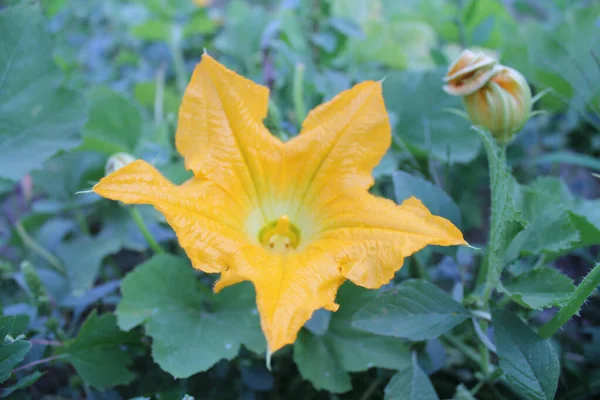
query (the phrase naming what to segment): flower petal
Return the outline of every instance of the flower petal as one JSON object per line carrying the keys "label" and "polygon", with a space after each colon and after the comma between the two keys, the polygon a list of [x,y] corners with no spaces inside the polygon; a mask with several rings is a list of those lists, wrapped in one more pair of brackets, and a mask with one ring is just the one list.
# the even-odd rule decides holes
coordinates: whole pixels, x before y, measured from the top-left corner
{"label": "flower petal", "polygon": [[244,280],[253,281],[257,295],[257,305],[261,320],[261,325],[267,340],[269,351],[273,353],[282,347],[295,341],[298,332],[316,309],[325,308],[334,311],[339,307],[334,301],[337,290],[345,279],[340,273],[335,258],[318,246],[309,246],[301,253],[277,254],[269,253],[261,248],[248,246],[234,256],[228,269],[222,272],[221,277],[215,287],[215,291]]}
{"label": "flower petal", "polygon": [[378,198],[361,190],[345,194],[326,204],[318,211],[321,215],[321,233],[313,239],[314,243],[334,254],[341,266],[341,272],[348,279],[352,280],[355,284],[369,288],[377,288],[389,282],[394,276],[395,272],[401,268],[405,258],[428,245],[437,245],[444,246],[466,244],[460,231],[447,219],[432,215],[426,207],[417,199],[413,197],[406,200],[399,206],[390,200]]}
{"label": "flower petal", "polygon": [[196,268],[208,272],[220,272],[227,264],[227,254],[238,251],[247,241],[243,224],[247,214],[247,208],[237,202],[228,194],[211,182],[194,179],[181,186],[177,186],[168,181],[153,167],[145,161],[138,160],[118,170],[100,181],[92,190],[103,197],[129,204],[151,204],[162,213],[177,235],[179,242]]}
{"label": "flower petal", "polygon": [[286,143],[286,162],[291,180],[296,186],[292,195],[300,205],[309,206],[316,197],[334,197],[339,191],[351,188],[368,188],[373,185],[372,170],[379,162],[391,144],[391,130],[382,95],[381,82],[368,81],[357,85],[351,89],[341,93],[329,102],[318,107],[310,113],[304,123],[301,135]]}
{"label": "flower petal", "polygon": [[283,144],[266,129],[261,121],[266,117],[268,102],[268,89],[240,76],[225,67],[204,53],[201,62],[197,65],[185,94],[180,108],[176,138],[176,147],[185,159],[186,167],[192,170],[196,175],[212,181],[234,197],[249,199],[259,206],[270,181],[269,174],[277,173],[277,167],[281,162]]}

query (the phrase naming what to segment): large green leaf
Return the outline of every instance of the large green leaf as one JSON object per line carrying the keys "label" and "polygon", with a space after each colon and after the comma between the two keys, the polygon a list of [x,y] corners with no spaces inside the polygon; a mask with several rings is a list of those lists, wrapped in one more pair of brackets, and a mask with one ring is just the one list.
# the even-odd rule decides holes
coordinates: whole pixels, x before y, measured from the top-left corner
{"label": "large green leaf", "polygon": [[328,330],[321,335],[315,334],[305,329],[300,332],[297,340],[294,345],[294,359],[303,377],[311,382],[315,388],[322,389],[335,393],[345,392],[351,389],[351,382],[349,372],[363,371],[373,367],[396,369],[402,369],[410,365],[410,353],[402,341],[396,338],[383,337],[357,329],[352,326],[352,316],[361,306],[375,297],[377,293],[347,283],[340,289],[337,299],[340,305],[340,309],[331,315]]}
{"label": "large green leaf", "polygon": [[217,295],[208,294],[200,288],[189,262],[183,258],[167,255],[158,255],[137,268],[124,279],[121,287],[123,298],[117,309],[118,322],[121,328],[127,330],[141,324],[145,324],[147,333],[153,338],[153,358],[166,371],[178,378],[183,378],[208,369],[221,359],[233,359],[237,354],[242,344],[254,351],[261,352],[265,350],[265,341],[260,328],[252,287],[249,283],[238,284],[233,287],[225,289]]}
{"label": "large green leaf", "polygon": [[50,35],[46,32],[41,14],[38,7],[19,5],[0,12],[0,155],[0,176],[15,180],[19,179],[31,170],[40,167],[44,161],[61,149],[71,149],[80,143],[79,131],[85,120],[85,110],[83,98],[77,93],[60,87],[62,77],[52,58],[52,47]]}
{"label": "large green leaf", "polygon": [[381,335],[405,338],[415,341],[433,339],[447,332],[465,320],[469,315],[468,311],[438,287],[425,280],[409,280],[403,282],[394,289],[383,292],[376,298],[365,305],[354,315],[352,325],[363,330]]}
{"label": "large green leaf", "polygon": [[471,130],[469,122],[447,111],[450,108],[462,108],[460,100],[453,96],[449,95],[442,90],[442,79],[445,74],[444,68],[431,71],[410,71],[398,72],[389,74],[383,84],[384,96],[388,110],[396,114],[398,122],[395,128],[394,140],[404,142],[423,156],[430,155],[444,162],[468,162],[475,158],[481,145],[476,134]]}
{"label": "large green leaf", "polygon": [[460,227],[461,223],[461,217],[459,208],[449,195],[441,188],[434,185],[430,182],[402,171],[397,171],[392,174],[395,199],[399,204],[406,199],[413,196],[421,200],[426,207],[434,214],[447,218],[456,225]]}
{"label": "large green leaf", "polygon": [[519,275],[512,280],[503,284],[504,290],[510,295],[512,299],[522,304],[534,309],[541,309],[554,306],[560,306],[571,294],[575,290],[575,286],[570,278],[551,268],[539,268]]}
{"label": "large green leaf", "polygon": [[419,366],[415,358],[409,366],[399,371],[391,380],[385,388],[385,399],[390,400],[437,400],[439,399],[426,373]]}
{"label": "large green leaf", "polygon": [[111,154],[121,152],[133,153],[142,131],[142,120],[141,113],[132,101],[109,89],[101,88],[95,90],[90,94],[91,102],[91,107],[89,119],[83,130],[84,144],[82,148]]}
{"label": "large green leaf", "polygon": [[580,235],[576,225],[572,222],[571,214],[568,210],[568,204],[565,204],[565,198],[570,195],[567,190],[565,191],[560,182],[551,178],[542,178],[527,186],[521,188],[521,199],[519,207],[522,211],[523,220],[527,222],[526,227],[515,236],[507,251],[507,259],[514,259],[520,253],[537,255],[541,253],[558,254],[576,247],[580,241]]}
{"label": "large green leaf", "polygon": [[104,257],[110,254],[116,253],[120,248],[120,243],[112,238],[104,236],[100,237],[91,237],[83,235],[76,238],[70,241],[61,243],[56,249],[56,253],[63,262],[66,270],[70,286],[71,292],[74,296],[80,296],[87,290],[91,288],[99,273]]}
{"label": "large green leaf", "polygon": [[492,321],[498,356],[500,360],[500,366],[504,372],[507,380],[512,387],[526,399],[537,400],[552,400],[555,394],[560,373],[560,367],[558,358],[552,345],[549,341],[541,338],[536,334],[516,316],[500,309],[494,309],[492,315]]}
{"label": "large green leaf", "polygon": [[126,368],[132,362],[129,356],[122,348],[124,339],[127,335],[120,331],[116,324],[116,317],[111,314],[105,314],[98,316],[94,310],[83,324],[76,338],[67,342],[57,350],[57,355],[62,355],[66,361],[70,362],[81,377],[91,386],[101,389],[129,383],[135,376]]}
{"label": "large green leaf", "polygon": [[536,254],[545,253],[549,256],[556,256],[580,247],[600,244],[600,203],[595,200],[591,201],[573,196],[566,185],[562,180],[551,177],[542,177],[526,186],[521,187],[521,197],[520,204],[523,220],[527,222],[525,229],[516,236],[508,248],[506,256],[508,260],[514,259],[520,254]]}

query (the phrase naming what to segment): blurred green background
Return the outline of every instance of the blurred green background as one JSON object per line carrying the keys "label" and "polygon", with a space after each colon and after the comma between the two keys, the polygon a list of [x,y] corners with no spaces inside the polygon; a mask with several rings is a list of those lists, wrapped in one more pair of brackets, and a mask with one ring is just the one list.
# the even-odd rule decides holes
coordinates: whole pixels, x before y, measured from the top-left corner
{"label": "blurred green background", "polygon": [[[263,357],[243,348],[239,354],[215,354],[224,360],[186,379],[173,379],[174,371],[152,357],[150,339],[141,328],[122,333],[111,313],[121,300],[120,281],[153,253],[137,224],[140,218],[156,241],[171,252],[182,255],[171,229],[152,207],[127,208],[87,192],[103,175],[108,157],[121,151],[151,162],[177,184],[190,177],[174,147],[178,107],[192,70],[205,51],[238,73],[271,88],[271,103],[266,123],[273,133],[284,140],[297,134],[307,111],[360,81],[384,79],[384,96],[393,127],[393,146],[374,172],[377,182],[372,192],[398,201],[417,194],[431,210],[457,223],[473,246],[485,247],[489,215],[489,176],[480,138],[465,120],[447,110],[461,108],[460,100],[442,92],[442,77],[463,48],[484,48],[495,52],[502,62],[523,72],[535,94],[548,91],[534,107],[540,113],[530,120],[508,150],[508,160],[518,181],[524,185],[526,227],[511,249],[510,277],[516,277],[537,265],[546,265],[571,278],[554,289],[569,292],[598,259],[600,239],[600,185],[592,173],[600,171],[600,2],[592,0],[288,0],[276,1],[202,0],[0,0],[0,315],[17,317],[2,334],[26,335],[32,345],[27,351],[11,342],[0,348],[0,372],[9,374],[15,363],[32,364],[0,384],[0,394],[16,398],[115,399],[138,397],[179,400],[186,392],[200,399],[381,399],[391,371],[381,368],[345,368],[325,341],[310,345],[310,362],[296,366],[290,346],[276,355],[273,372],[266,370]],[[596,292],[582,312],[553,341],[560,354],[562,370],[556,399],[585,399],[600,395],[600,298]],[[487,384],[471,394],[480,377],[477,364],[447,342],[438,339],[416,343],[420,364],[440,398],[514,399],[519,397],[503,383]],[[397,279],[425,275],[449,292],[475,292],[481,253],[470,249],[435,249],[424,250],[406,262]],[[343,323],[328,314],[314,317],[302,334],[335,341]],[[539,324],[549,319],[558,300],[519,310]],[[525,301],[514,282],[499,301],[514,310]],[[201,275],[198,287],[210,309],[212,276]],[[431,393],[412,392],[398,399],[430,399]],[[210,351],[210,343],[199,341],[197,351]],[[321,368],[335,368],[335,376],[323,376]],[[235,333],[235,320],[224,329]]]}

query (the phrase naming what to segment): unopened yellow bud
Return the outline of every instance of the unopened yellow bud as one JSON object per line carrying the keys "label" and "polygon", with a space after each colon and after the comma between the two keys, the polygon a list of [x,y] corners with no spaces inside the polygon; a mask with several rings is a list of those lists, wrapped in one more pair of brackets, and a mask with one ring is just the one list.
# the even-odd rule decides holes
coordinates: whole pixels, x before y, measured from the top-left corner
{"label": "unopened yellow bud", "polygon": [[444,89],[447,93],[457,96],[464,96],[472,94],[484,86],[498,71],[498,61],[492,57],[483,52],[476,52],[469,50],[464,50],[453,64],[449,68],[448,72],[444,80],[445,84]]}
{"label": "unopened yellow bud", "polygon": [[121,168],[131,163],[136,160],[133,156],[127,153],[121,152],[120,153],[116,153],[110,156],[105,166],[105,175],[109,175]]}
{"label": "unopened yellow bud", "polygon": [[465,108],[472,122],[487,129],[500,144],[508,144],[514,136],[524,125],[530,116],[532,107],[532,94],[527,82],[521,73],[509,67],[500,66],[498,70],[485,86],[463,98]]}

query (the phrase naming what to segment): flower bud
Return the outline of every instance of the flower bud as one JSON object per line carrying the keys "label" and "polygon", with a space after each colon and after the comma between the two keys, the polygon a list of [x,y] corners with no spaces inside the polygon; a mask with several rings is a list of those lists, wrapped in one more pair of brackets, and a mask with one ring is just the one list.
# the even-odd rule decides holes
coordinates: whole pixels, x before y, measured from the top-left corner
{"label": "flower bud", "polygon": [[498,143],[507,144],[524,125],[529,118],[532,107],[532,94],[527,82],[521,73],[509,67],[500,66],[496,74],[490,79],[488,83],[477,91],[463,98],[465,108],[472,122],[485,128],[492,134]]}
{"label": "flower bud", "polygon": [[444,80],[444,90],[451,95],[460,96],[464,96],[472,94],[484,86],[498,71],[498,61],[494,58],[482,52],[476,52],[469,50],[464,50],[456,60],[450,67]]}
{"label": "flower bud", "polygon": [[133,156],[127,153],[122,152],[116,153],[110,156],[105,166],[105,175],[107,176],[111,174],[121,168],[131,163],[136,160]]}

